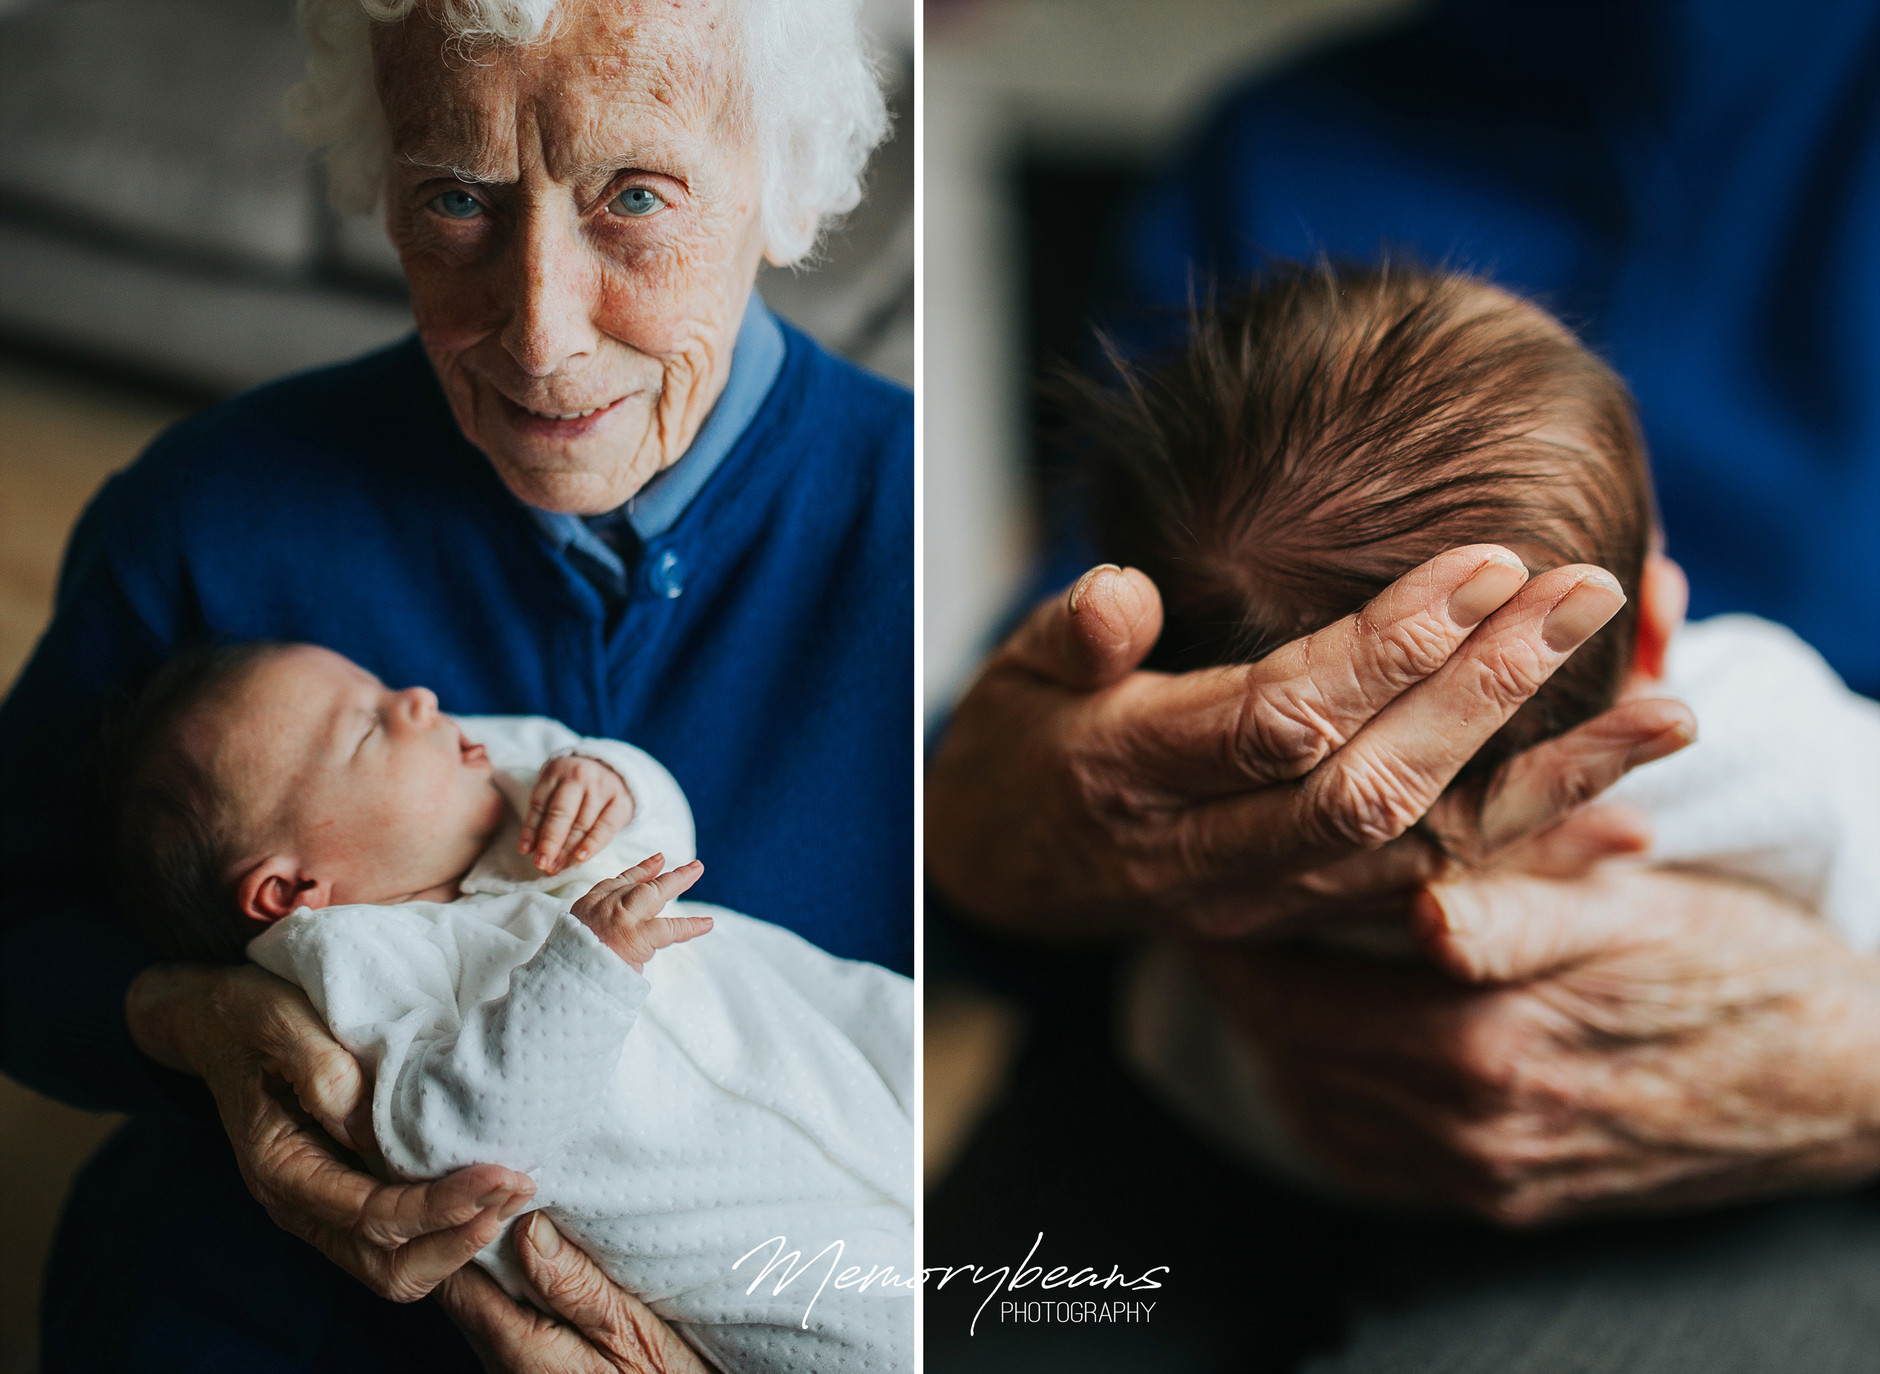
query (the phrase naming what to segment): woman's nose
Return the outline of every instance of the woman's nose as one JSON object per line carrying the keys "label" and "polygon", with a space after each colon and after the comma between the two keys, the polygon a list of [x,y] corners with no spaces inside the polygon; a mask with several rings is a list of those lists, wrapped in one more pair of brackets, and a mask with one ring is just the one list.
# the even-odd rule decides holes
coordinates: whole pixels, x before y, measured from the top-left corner
{"label": "woman's nose", "polygon": [[590,249],[584,240],[579,219],[560,212],[561,207],[552,203],[531,207],[522,216],[507,250],[513,258],[507,280],[509,321],[501,333],[501,342],[524,373],[534,377],[550,377],[572,360],[595,352],[599,335],[593,321],[596,283]]}

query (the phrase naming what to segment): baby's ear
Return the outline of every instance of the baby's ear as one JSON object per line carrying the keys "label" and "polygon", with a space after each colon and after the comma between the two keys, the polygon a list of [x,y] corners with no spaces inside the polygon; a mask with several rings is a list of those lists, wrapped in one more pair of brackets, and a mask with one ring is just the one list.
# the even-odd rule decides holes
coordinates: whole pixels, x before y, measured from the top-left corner
{"label": "baby's ear", "polygon": [[1638,590],[1637,640],[1634,653],[1633,678],[1652,684],[1662,682],[1666,671],[1666,659],[1671,641],[1683,623],[1688,602],[1688,582],[1680,566],[1660,552],[1653,552],[1647,557]]}
{"label": "baby's ear", "polygon": [[277,854],[258,859],[239,878],[236,885],[236,903],[244,915],[261,923],[272,924],[302,907],[320,908],[330,903],[331,894],[326,883],[304,873],[292,856]]}

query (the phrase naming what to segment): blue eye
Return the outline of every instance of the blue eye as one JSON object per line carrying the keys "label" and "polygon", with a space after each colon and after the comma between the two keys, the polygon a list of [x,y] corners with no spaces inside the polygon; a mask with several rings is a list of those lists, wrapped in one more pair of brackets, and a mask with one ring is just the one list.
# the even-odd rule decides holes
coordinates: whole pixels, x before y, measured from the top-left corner
{"label": "blue eye", "polygon": [[616,213],[628,217],[646,217],[667,204],[657,193],[646,187],[629,187],[617,195],[609,207]]}
{"label": "blue eye", "polygon": [[442,216],[455,219],[467,219],[482,214],[483,208],[481,202],[467,192],[459,190],[448,190],[434,197],[429,203],[429,207]]}

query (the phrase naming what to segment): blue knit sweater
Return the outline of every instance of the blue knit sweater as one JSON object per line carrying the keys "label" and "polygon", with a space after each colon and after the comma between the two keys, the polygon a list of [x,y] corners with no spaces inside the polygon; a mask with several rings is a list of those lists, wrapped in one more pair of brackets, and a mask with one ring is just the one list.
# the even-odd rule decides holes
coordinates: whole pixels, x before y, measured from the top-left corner
{"label": "blue knit sweater", "polygon": [[1131,268],[1137,298],[1179,308],[1210,280],[1227,287],[1273,257],[1370,259],[1380,250],[1473,269],[1551,306],[1613,364],[1635,392],[1654,465],[1671,554],[1690,572],[1693,616],[1748,610],[1801,632],[1857,690],[1880,695],[1880,639],[1871,624],[1880,594],[1880,160],[1880,8],[1819,0],[1784,6],[1710,0],[1433,0],[1392,30],[1334,47],[1231,93],[1163,181],[1139,196]]}
{"label": "blue knit sweater", "polygon": [[429,685],[448,712],[547,714],[588,735],[627,738],[672,770],[693,804],[706,876],[694,895],[785,925],[834,953],[912,971],[912,439],[910,395],[827,355],[804,335],[787,329],[787,359],[764,405],[683,516],[645,548],[629,600],[610,604],[550,542],[482,456],[461,437],[416,340],[349,364],[289,379],[229,401],[170,430],[97,496],[76,529],[63,571],[54,621],[0,715],[0,1070],[54,1097],[85,1106],[139,1111],[164,1100],[127,1035],[121,1006],[130,979],[157,956],[103,900],[103,854],[82,810],[81,761],[109,704],[138,690],[179,643],[267,638],[321,643],[356,660],[392,686]]}

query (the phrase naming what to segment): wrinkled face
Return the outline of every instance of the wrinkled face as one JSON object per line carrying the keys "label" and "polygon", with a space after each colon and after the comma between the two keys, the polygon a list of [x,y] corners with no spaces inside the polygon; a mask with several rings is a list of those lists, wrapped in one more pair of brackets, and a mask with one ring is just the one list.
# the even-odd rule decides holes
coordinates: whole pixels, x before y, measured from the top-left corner
{"label": "wrinkled face", "polygon": [[483,747],[469,743],[429,690],[418,686],[394,692],[352,661],[325,649],[299,645],[262,660],[192,731],[213,775],[232,789],[256,833],[257,848],[288,850],[302,867],[330,882],[332,903],[394,901],[456,879],[469,869],[507,814]]}
{"label": "wrinkled face", "polygon": [[461,428],[522,500],[545,509],[594,514],[616,507],[683,454],[724,385],[736,334],[761,256],[758,168],[735,61],[712,0],[564,0],[546,39],[522,46],[481,45],[459,52],[422,13],[396,26],[374,26],[377,85],[392,135],[393,165],[387,188],[387,225],[408,277],[417,327]]}

